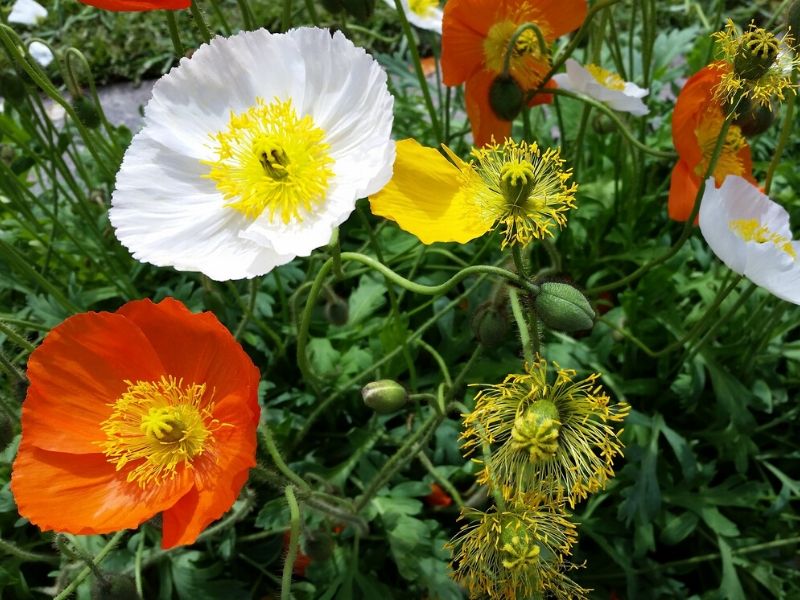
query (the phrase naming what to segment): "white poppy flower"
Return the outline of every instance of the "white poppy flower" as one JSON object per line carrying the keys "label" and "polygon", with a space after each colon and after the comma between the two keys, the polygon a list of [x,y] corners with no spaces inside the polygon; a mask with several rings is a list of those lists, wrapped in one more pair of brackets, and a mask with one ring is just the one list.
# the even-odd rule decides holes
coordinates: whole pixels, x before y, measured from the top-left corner
{"label": "white poppy flower", "polygon": [[328,243],[335,228],[348,219],[358,199],[379,191],[391,177],[395,147],[391,139],[393,99],[387,88],[386,75],[375,60],[340,34],[317,28],[299,28],[280,35],[263,30],[216,38],[203,46],[157,82],[145,111],[145,124],[128,149],[117,177],[110,215],[118,239],[131,250],[135,258],[160,266],[201,272],[218,281],[258,276]]}
{"label": "white poppy flower", "polygon": [[625,81],[615,73],[609,71],[595,65],[582,66],[573,59],[567,59],[566,64],[566,73],[558,74],[553,77],[559,87],[569,91],[578,92],[604,103],[613,109],[622,112],[627,112],[636,116],[648,114],[649,108],[640,100],[650,92],[633,83]]}
{"label": "white poppy flower", "polygon": [[[442,27],[443,11],[440,7],[438,0],[400,0],[406,15],[409,22],[417,27],[442,34]],[[395,0],[384,0],[387,5],[396,8]]]}
{"label": "white poppy flower", "polygon": [[46,67],[53,62],[54,56],[48,45],[38,41],[32,41],[28,47],[28,52],[35,61],[43,67]]}
{"label": "white poppy flower", "polygon": [[756,187],[741,177],[728,175],[720,188],[716,188],[713,177],[706,182],[699,214],[699,225],[704,238],[717,257],[733,271],[746,277],[754,283],[766,289],[779,298],[795,304],[800,304],[800,241],[793,241],[788,214],[784,208],[771,200]]}
{"label": "white poppy flower", "polygon": [[16,0],[8,17],[8,22],[30,26],[34,26],[47,17],[48,11],[40,4],[34,0]]}

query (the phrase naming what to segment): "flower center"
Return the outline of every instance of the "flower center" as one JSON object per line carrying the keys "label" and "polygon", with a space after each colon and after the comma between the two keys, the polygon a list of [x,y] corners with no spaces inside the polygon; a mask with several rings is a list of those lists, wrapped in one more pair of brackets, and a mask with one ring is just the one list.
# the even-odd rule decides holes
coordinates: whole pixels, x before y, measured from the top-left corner
{"label": "flower center", "polygon": [[558,411],[554,403],[548,400],[541,399],[536,401],[523,412],[516,417],[511,432],[511,443],[512,449],[528,452],[531,464],[554,456],[558,449],[558,444],[560,424]]}
{"label": "flower center", "polygon": [[599,84],[611,90],[620,91],[624,90],[625,82],[619,75],[594,64],[588,64],[585,68]]}
{"label": "flower center", "polygon": [[[720,155],[715,166],[713,176],[717,182],[722,182],[727,175],[737,175],[741,176],[744,172],[744,166],[738,154],[741,149],[745,147],[747,143],[738,126],[730,125]],[[695,173],[700,177],[704,176],[711,160],[724,119],[721,112],[715,109],[710,109],[700,120],[695,134],[702,153],[702,158],[700,162],[695,168]]]}
{"label": "flower center", "polygon": [[[530,89],[538,85],[548,70],[549,64],[549,52],[547,48],[541,48],[537,37],[533,30],[527,29],[516,40],[510,49],[509,66],[509,73],[526,89]],[[483,44],[485,65],[490,70],[498,74],[503,72],[507,53],[512,39],[519,25],[524,24],[509,20],[496,22],[489,30]],[[546,38],[548,30],[544,22],[537,19],[534,23]]]}
{"label": "flower center", "polygon": [[216,161],[203,161],[212,168],[206,176],[214,181],[230,207],[253,220],[268,209],[270,220],[280,217],[284,225],[292,220],[299,221],[323,201],[333,173],[331,167],[334,161],[329,154],[329,145],[324,142],[325,132],[314,124],[310,116],[299,118],[290,100],[282,101],[276,99],[267,104],[259,97],[255,105],[240,114],[231,113],[228,129],[211,135],[217,157]]}
{"label": "flower center", "polygon": [[439,5],[437,0],[409,0],[409,8],[411,12],[421,17],[429,17]]}
{"label": "flower center", "polygon": [[523,568],[535,565],[539,560],[541,549],[536,542],[535,536],[528,530],[528,526],[518,518],[510,517],[501,526],[499,545],[502,556],[502,566],[507,569]]}
{"label": "flower center", "polygon": [[768,227],[761,225],[757,219],[741,219],[728,221],[729,228],[741,238],[746,241],[752,241],[760,244],[771,243],[777,248],[787,254],[793,259],[797,259],[797,254],[789,239],[784,236],[770,230]]}
{"label": "flower center", "polygon": [[212,417],[213,404],[204,400],[206,389],[205,384],[184,385],[182,380],[177,380],[173,377],[163,377],[155,382],[141,381],[133,382],[127,381],[128,389],[111,405],[113,409],[111,416],[100,425],[108,440],[99,443],[109,462],[115,464],[117,472],[130,464],[131,468],[127,476],[127,482],[135,481],[142,487],[152,484],[159,484],[168,477],[174,477],[180,464],[191,469],[193,459],[204,453],[214,455],[213,432],[224,426]]}
{"label": "flower center", "polygon": [[563,169],[563,163],[558,150],[549,149],[542,153],[537,145],[508,140],[502,145],[493,144],[473,151],[472,172],[478,177],[465,177],[465,186],[479,209],[484,212],[487,218],[504,227],[503,247],[515,243],[524,245],[533,240],[552,235],[550,230],[554,224],[560,227],[566,223],[565,212],[574,206],[574,196],[577,186],[566,184],[572,173]]}

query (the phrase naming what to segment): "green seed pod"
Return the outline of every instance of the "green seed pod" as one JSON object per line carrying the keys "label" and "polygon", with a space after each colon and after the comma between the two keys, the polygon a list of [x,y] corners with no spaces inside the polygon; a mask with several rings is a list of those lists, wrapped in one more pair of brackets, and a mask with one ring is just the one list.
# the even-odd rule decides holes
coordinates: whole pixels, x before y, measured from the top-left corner
{"label": "green seed pod", "polygon": [[345,10],[352,17],[359,21],[363,21],[371,17],[374,12],[376,3],[375,0],[341,0]]}
{"label": "green seed pod", "polygon": [[72,101],[72,106],[82,124],[90,129],[96,129],[101,123],[100,110],[92,100],[85,96],[79,96]]}
{"label": "green seed pod", "polygon": [[747,137],[751,137],[765,132],[773,123],[775,118],[776,112],[779,108],[779,103],[773,100],[766,106],[760,103],[754,103],[744,98],[739,104],[736,110],[737,114],[732,124],[739,126],[742,134]]}
{"label": "green seed pod", "polygon": [[733,69],[736,75],[746,80],[756,81],[766,74],[777,58],[780,44],[777,38],[773,34],[762,29],[753,26],[742,35],[741,42],[733,63]]}
{"label": "green seed pod", "polygon": [[321,530],[317,530],[308,533],[305,537],[303,548],[303,552],[314,562],[320,562],[328,560],[331,556],[335,547],[335,542],[332,536],[328,532]]}
{"label": "green seed pod", "polygon": [[339,326],[346,325],[349,319],[349,308],[348,303],[338,296],[331,296],[325,304],[324,311],[325,317],[331,324]]}
{"label": "green seed pod", "polygon": [[540,292],[535,301],[535,307],[537,314],[548,328],[560,331],[578,331],[592,328],[595,315],[594,311],[588,301],[582,293],[572,286],[564,283],[552,282],[545,282],[540,287]]}
{"label": "green seed pod", "polygon": [[521,111],[525,103],[525,96],[523,90],[514,78],[509,75],[499,75],[493,82],[490,87],[489,94],[489,103],[493,111],[498,118],[512,122]]}
{"label": "green seed pod", "polygon": [[94,579],[91,589],[91,596],[92,600],[139,600],[139,596],[135,584],[133,577],[125,575],[113,573],[107,573],[102,580],[97,578]]}
{"label": "green seed pod", "polygon": [[471,323],[474,334],[477,340],[487,348],[494,348],[499,346],[506,340],[509,329],[509,323],[505,307],[499,306],[492,302],[487,302],[479,307],[474,316]]}
{"label": "green seed pod", "polygon": [[404,387],[395,381],[386,379],[371,382],[363,387],[361,393],[365,404],[379,414],[389,414],[399,410],[408,402],[408,394]]}

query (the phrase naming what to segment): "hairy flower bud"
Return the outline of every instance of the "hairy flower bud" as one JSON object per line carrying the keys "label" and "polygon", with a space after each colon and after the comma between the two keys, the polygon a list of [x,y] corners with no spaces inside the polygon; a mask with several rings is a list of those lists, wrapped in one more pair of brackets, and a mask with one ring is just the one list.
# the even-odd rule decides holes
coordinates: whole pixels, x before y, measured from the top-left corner
{"label": "hairy flower bud", "polygon": [[760,28],[751,25],[749,30],[743,33],[740,44],[733,63],[734,73],[744,79],[754,81],[759,79],[766,74],[777,58],[779,49],[779,42],[775,35]]}
{"label": "hairy flower bud", "polygon": [[780,104],[773,99],[766,105],[759,103],[755,103],[746,98],[742,98],[736,108],[736,114],[732,123],[740,128],[741,133],[746,137],[751,137],[765,132],[773,123]]}
{"label": "hairy flower bud", "polygon": [[90,129],[95,129],[100,126],[101,122],[100,110],[96,105],[93,100],[85,96],[78,96],[72,101],[72,106],[82,124]]}
{"label": "hairy flower bud", "polygon": [[540,292],[535,301],[535,308],[538,315],[547,327],[556,330],[567,332],[591,329],[595,315],[594,311],[585,296],[574,287],[568,284],[555,282],[545,282],[540,287]]}
{"label": "hairy flower bud", "polygon": [[493,111],[498,118],[508,121],[513,121],[522,109],[525,103],[525,96],[523,90],[515,79],[509,75],[499,75],[492,83],[489,90],[489,103]]}
{"label": "hairy flower bud", "polygon": [[408,394],[404,387],[395,381],[386,379],[371,382],[364,386],[361,391],[363,400],[365,404],[379,414],[388,414],[396,411],[402,408],[408,402]]}
{"label": "hairy flower bud", "polygon": [[509,324],[505,308],[492,302],[487,302],[479,307],[472,320],[472,328],[477,340],[487,348],[494,348],[499,346],[506,340],[509,329]]}

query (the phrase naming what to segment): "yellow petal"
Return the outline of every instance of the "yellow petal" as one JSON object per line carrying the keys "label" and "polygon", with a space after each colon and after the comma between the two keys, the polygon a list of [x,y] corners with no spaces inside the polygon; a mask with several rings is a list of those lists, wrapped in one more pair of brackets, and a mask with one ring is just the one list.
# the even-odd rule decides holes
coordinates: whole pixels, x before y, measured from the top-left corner
{"label": "yellow petal", "polygon": [[415,235],[425,244],[437,242],[452,242],[464,243],[482,235],[490,229],[493,223],[485,217],[473,201],[465,186],[465,177],[471,175],[470,167],[446,149],[448,155],[454,157],[459,166],[454,165],[435,149],[422,146],[412,138],[396,143],[397,152],[392,179],[380,192],[370,197],[370,203],[373,214],[393,220],[404,230]]}

